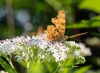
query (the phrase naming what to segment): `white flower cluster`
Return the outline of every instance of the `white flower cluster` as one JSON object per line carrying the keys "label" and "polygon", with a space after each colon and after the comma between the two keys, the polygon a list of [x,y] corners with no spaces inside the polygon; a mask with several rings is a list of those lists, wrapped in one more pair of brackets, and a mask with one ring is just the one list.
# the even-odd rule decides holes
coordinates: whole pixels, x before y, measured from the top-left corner
{"label": "white flower cluster", "polygon": [[8,39],[0,41],[0,55],[5,56],[11,55],[15,55],[15,59],[16,57],[18,61],[24,60],[28,62],[29,61],[36,60],[34,59],[43,60],[51,61],[49,60],[54,58],[56,62],[63,61],[65,61],[67,58],[69,54],[68,54],[69,52],[72,53],[76,50],[79,50],[80,46],[73,41],[66,41],[65,43],[57,42],[51,42],[46,40],[44,36],[33,36],[31,37],[27,36],[26,38],[24,36],[18,37],[12,39]]}
{"label": "white flower cluster", "polygon": [[90,48],[85,46],[85,44],[84,44],[80,42],[80,43],[77,44],[79,45],[81,49],[77,51],[78,50],[74,51],[74,53],[77,57],[78,56],[91,56],[92,54]]}

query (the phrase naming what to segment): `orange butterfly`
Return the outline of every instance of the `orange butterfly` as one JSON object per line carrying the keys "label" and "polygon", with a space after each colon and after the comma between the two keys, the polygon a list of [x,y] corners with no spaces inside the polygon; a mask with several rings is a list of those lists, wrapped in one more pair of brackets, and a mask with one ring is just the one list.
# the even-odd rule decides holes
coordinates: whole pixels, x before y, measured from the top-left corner
{"label": "orange butterfly", "polygon": [[[86,32],[85,33],[77,34],[72,36],[64,36],[65,32],[66,21],[65,21],[65,12],[62,10],[58,12],[58,15],[57,18],[52,18],[52,23],[54,23],[54,25],[49,25],[47,26],[47,30],[44,31],[46,32],[47,36],[46,36],[49,41],[65,41],[67,38],[73,38],[74,37],[80,36],[86,34]],[[55,26],[54,26],[55,25]]]}

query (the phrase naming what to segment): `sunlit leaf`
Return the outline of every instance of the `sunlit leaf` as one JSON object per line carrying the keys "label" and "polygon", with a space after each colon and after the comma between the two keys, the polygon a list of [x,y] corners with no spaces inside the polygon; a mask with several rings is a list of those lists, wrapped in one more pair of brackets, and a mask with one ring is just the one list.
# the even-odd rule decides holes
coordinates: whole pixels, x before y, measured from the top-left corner
{"label": "sunlit leaf", "polygon": [[31,63],[29,68],[26,70],[28,70],[27,73],[44,73],[43,66],[42,64],[37,62],[32,62],[34,63]]}
{"label": "sunlit leaf", "polygon": [[95,18],[94,18],[90,20],[82,20],[81,22],[72,24],[66,25],[67,30],[68,29],[75,28],[89,28],[100,27],[100,22],[99,17]]}
{"label": "sunlit leaf", "polygon": [[66,67],[62,73],[70,73],[71,69],[72,71],[73,66],[72,66],[74,62],[75,58],[71,58],[66,61],[64,66],[66,66]]}
{"label": "sunlit leaf", "polygon": [[58,10],[63,9],[62,4],[60,1],[56,0],[45,0],[45,2],[46,2],[56,10]]}
{"label": "sunlit leaf", "polygon": [[78,70],[73,73],[86,73],[86,71],[90,69],[92,66],[90,65],[82,67],[78,69],[76,69]]}
{"label": "sunlit leaf", "polygon": [[80,3],[78,7],[78,8],[83,9],[88,9],[94,11],[98,13],[100,13],[100,0],[82,0],[84,1]]}

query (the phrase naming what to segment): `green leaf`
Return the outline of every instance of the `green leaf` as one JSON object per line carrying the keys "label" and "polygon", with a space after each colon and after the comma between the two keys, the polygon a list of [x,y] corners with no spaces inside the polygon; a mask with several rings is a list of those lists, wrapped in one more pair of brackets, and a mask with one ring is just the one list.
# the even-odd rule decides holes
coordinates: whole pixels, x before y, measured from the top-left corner
{"label": "green leaf", "polygon": [[65,27],[68,29],[77,28],[81,29],[79,28],[89,28],[100,27],[100,22],[99,18],[97,19],[85,20],[80,21],[82,22],[71,24],[69,24]]}
{"label": "green leaf", "polygon": [[24,61],[20,61],[22,62],[15,61],[17,62],[21,65],[26,68],[27,67],[27,63]]}
{"label": "green leaf", "polygon": [[86,73],[86,71],[90,69],[92,66],[90,65],[86,66],[80,68],[76,71],[73,73]]}
{"label": "green leaf", "polygon": [[70,73],[71,69],[72,71],[73,66],[72,66],[75,60],[75,58],[71,58],[66,61],[64,66],[66,67],[62,73]]}
{"label": "green leaf", "polygon": [[100,13],[100,0],[83,0],[78,6],[78,8],[83,9],[88,9],[94,11],[98,13]]}
{"label": "green leaf", "polygon": [[100,37],[100,33],[93,32],[90,34]]}
{"label": "green leaf", "polygon": [[47,68],[50,73],[53,72],[53,68],[51,64],[52,63],[45,62],[45,64]]}
{"label": "green leaf", "polygon": [[33,62],[31,63],[30,64],[28,70],[27,68],[27,73],[45,73],[43,68],[43,64],[37,62]]}
{"label": "green leaf", "polygon": [[56,10],[64,9],[63,8],[62,3],[58,0],[45,0],[45,2],[49,4],[51,6]]}
{"label": "green leaf", "polygon": [[5,70],[9,73],[18,73],[14,70],[16,69],[14,69],[1,58],[0,59],[0,63]]}

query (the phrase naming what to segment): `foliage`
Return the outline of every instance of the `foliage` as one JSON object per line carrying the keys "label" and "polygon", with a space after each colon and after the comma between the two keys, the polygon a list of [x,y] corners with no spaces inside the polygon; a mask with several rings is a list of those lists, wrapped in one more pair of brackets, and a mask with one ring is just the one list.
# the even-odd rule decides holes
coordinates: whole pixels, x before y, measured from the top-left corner
{"label": "foliage", "polygon": [[88,9],[94,11],[98,13],[100,13],[100,7],[99,9],[100,5],[99,2],[100,4],[100,0],[83,0],[79,5],[78,7],[81,9]]}
{"label": "foliage", "polygon": [[97,16],[89,20],[82,20],[81,22],[72,24],[69,24],[65,27],[69,29],[72,28],[79,28],[77,29],[84,28],[90,28],[99,27],[100,25],[100,16]]}

